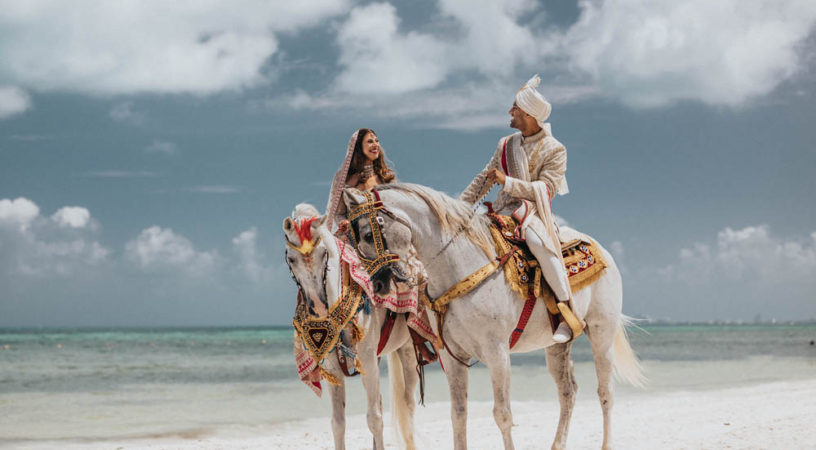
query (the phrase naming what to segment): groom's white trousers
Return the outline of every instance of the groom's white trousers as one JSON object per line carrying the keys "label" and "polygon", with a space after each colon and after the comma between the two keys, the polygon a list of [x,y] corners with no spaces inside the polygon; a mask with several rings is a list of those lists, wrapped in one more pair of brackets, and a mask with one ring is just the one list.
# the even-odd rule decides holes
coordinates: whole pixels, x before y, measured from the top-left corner
{"label": "groom's white trousers", "polygon": [[[558,301],[567,301],[571,299],[571,290],[568,283],[568,277],[566,271],[559,257],[548,250],[545,246],[538,234],[529,229],[524,232],[526,242],[529,248],[538,261],[541,267],[542,273],[546,281],[553,291]],[[540,220],[536,216],[529,220]],[[543,225],[537,229],[544,229]]]}

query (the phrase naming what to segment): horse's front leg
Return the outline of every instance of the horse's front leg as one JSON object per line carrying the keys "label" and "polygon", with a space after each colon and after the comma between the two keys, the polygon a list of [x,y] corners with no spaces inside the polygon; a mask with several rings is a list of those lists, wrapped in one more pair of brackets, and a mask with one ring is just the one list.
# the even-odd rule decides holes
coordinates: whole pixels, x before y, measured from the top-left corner
{"label": "horse's front leg", "polygon": [[332,429],[335,447],[336,450],[345,450],[345,380],[341,377],[339,385],[328,384],[328,389],[330,394],[332,405]]}
{"label": "horse's front leg", "polygon": [[570,356],[571,343],[555,344],[546,348],[545,352],[547,367],[557,386],[559,396],[560,410],[560,416],[556,435],[552,445],[552,450],[561,450],[566,448],[567,436],[572,413],[575,404],[578,387],[573,374],[573,365]]}
{"label": "horse's front leg", "polygon": [[[414,439],[414,429],[415,393],[419,378],[415,353],[412,342],[409,338],[405,344],[394,353],[400,364],[404,383],[404,386],[400,393],[397,390],[397,386],[392,382],[394,389],[392,403],[392,408],[397,419],[395,425],[399,427],[402,436],[407,450],[416,450],[416,445]],[[389,373],[393,380],[399,375],[395,373]],[[389,372],[392,368],[393,367],[389,367]]]}
{"label": "horse's front leg", "polygon": [[[359,353],[363,368],[363,375],[361,375],[363,386],[366,392],[367,402],[367,422],[369,429],[373,436],[373,446],[374,450],[379,450],[384,449],[382,409],[382,398],[380,390],[380,377],[378,359],[375,348],[367,345],[365,349]],[[364,342],[378,342],[378,335],[376,340],[368,341],[373,336],[369,336]]]}
{"label": "horse's front leg", "polygon": [[467,450],[467,408],[468,386],[468,368],[464,365],[451,357],[446,350],[441,350],[440,355],[445,368],[445,372],[450,391],[451,407],[451,417],[453,428],[454,450]]}
{"label": "horse's front leg", "polygon": [[488,367],[490,373],[494,396],[494,407],[493,409],[494,419],[502,434],[504,446],[506,450],[510,450],[514,449],[511,431],[513,425],[510,400],[511,363],[509,351],[509,345],[500,345],[484,355],[480,358]]}

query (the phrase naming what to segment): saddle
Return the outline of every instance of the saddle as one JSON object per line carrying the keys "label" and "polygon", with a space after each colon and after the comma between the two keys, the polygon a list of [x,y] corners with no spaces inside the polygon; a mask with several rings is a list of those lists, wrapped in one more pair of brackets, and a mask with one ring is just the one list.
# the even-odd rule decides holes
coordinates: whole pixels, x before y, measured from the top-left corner
{"label": "saddle", "polygon": [[[512,289],[528,301],[524,308],[531,311],[534,304],[534,299],[541,298],[547,307],[553,332],[557,326],[561,311],[549,286],[543,276],[538,262],[521,236],[520,222],[513,217],[487,212],[492,222],[491,231],[497,254],[502,255],[515,248],[509,260],[504,266],[505,276]],[[562,254],[571,289],[575,293],[595,282],[601,275],[606,265],[596,244],[579,239],[574,239],[561,245]]]}
{"label": "saddle", "polygon": [[[512,282],[513,288],[523,295],[527,295],[527,287],[534,288],[537,296],[549,289],[541,275],[541,270],[537,260],[529,250],[521,234],[520,223],[514,217],[491,213],[487,213],[492,222],[491,230],[497,253],[504,254],[515,245],[516,249],[511,260],[514,264],[509,264],[504,265],[507,278]],[[578,292],[598,279],[606,265],[597,244],[580,239],[574,239],[570,241],[561,243],[561,249],[572,292]]]}

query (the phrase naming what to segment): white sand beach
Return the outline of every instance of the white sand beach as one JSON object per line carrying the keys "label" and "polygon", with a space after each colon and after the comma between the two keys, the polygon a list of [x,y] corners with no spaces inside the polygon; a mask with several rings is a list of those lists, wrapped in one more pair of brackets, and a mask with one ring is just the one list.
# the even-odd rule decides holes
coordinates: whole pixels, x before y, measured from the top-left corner
{"label": "white sand beach", "polygon": [[[623,393],[618,396],[614,411],[614,446],[621,449],[816,449],[816,379],[767,383],[733,388],[652,393]],[[315,418],[299,421],[252,427],[237,427],[222,429],[216,434],[182,433],[129,440],[28,442],[14,447],[24,449],[243,449],[333,449],[329,418]],[[548,401],[517,401],[513,402],[514,422],[514,440],[518,449],[548,449],[556,428],[558,413],[557,400]],[[594,390],[585,383],[574,412],[568,446],[574,449],[599,448],[602,434],[600,408],[594,398]],[[452,448],[448,402],[435,402],[418,408],[416,416],[417,440],[419,448],[438,449]],[[492,401],[471,401],[469,405],[468,440],[471,449],[501,449],[501,439],[492,417]],[[371,440],[363,414],[353,414],[347,420],[347,448],[352,449],[370,448]],[[398,448],[388,416],[385,433],[388,448]]]}

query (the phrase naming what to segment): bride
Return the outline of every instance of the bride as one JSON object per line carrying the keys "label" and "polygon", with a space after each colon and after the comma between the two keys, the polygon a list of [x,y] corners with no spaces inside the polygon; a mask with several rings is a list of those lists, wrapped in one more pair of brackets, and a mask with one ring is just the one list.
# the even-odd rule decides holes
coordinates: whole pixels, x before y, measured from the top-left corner
{"label": "bride", "polygon": [[[361,190],[370,190],[378,185],[391,183],[396,181],[395,173],[389,167],[377,135],[372,129],[362,128],[351,135],[344,161],[336,173],[333,180],[326,211],[327,219],[326,224],[330,231],[335,231],[336,216],[344,188],[351,187]],[[395,312],[409,312],[413,317],[409,319],[409,330],[417,351],[421,357],[423,365],[435,361],[437,356],[425,343],[433,345],[431,340],[432,333],[424,306],[414,295],[413,305],[408,310]],[[424,272],[420,262],[416,259],[409,264],[413,269],[412,277],[418,285],[420,279],[425,279]],[[337,223],[337,229],[342,238],[347,227],[347,223]]]}

